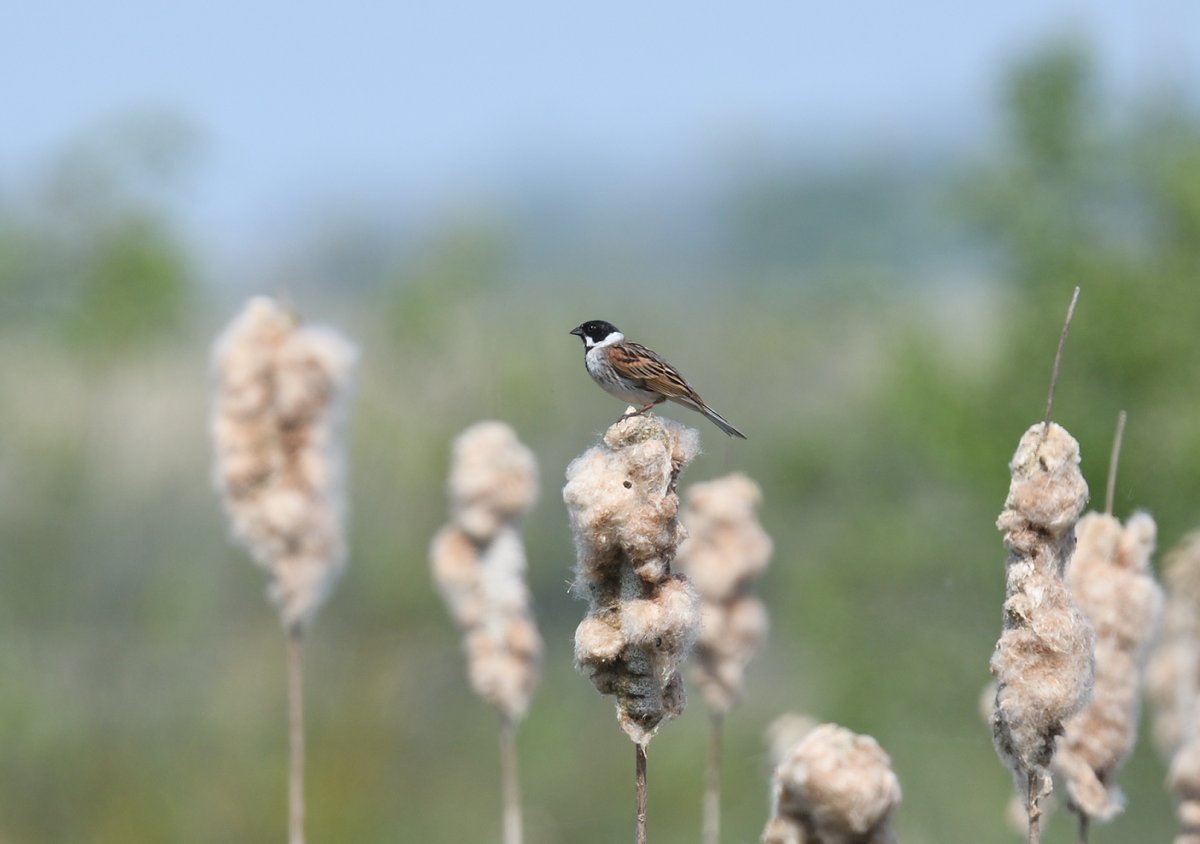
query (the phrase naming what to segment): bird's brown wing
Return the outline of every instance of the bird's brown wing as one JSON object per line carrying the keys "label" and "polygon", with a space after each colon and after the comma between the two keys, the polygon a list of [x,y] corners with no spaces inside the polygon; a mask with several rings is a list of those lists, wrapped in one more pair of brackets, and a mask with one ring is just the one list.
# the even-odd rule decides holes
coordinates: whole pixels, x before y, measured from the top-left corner
{"label": "bird's brown wing", "polygon": [[643,389],[657,393],[672,400],[703,405],[702,399],[674,367],[653,351],[635,342],[625,341],[611,346],[608,351],[610,364],[619,375],[636,383]]}

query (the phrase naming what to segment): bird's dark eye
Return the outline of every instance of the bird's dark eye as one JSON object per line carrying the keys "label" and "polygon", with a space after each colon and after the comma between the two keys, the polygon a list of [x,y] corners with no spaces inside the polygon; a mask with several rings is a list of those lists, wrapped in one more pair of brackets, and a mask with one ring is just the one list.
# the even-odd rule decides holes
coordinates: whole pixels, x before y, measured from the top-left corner
{"label": "bird's dark eye", "polygon": [[627,489],[633,488],[632,487],[632,483],[630,480],[626,480],[623,482],[623,486]]}

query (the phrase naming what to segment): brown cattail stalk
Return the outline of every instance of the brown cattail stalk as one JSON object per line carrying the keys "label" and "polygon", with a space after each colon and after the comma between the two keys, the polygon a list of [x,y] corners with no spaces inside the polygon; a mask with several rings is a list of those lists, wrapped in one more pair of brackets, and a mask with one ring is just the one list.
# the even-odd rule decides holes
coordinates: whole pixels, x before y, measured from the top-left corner
{"label": "brown cattail stalk", "polygon": [[1052,417],[1053,404],[1063,353],[1071,324],[1081,291],[1080,286],[1075,286],[1061,332],[1052,368],[1045,413],[1043,424],[1043,431],[1048,430]]}
{"label": "brown cattail stalk", "polygon": [[635,781],[636,803],[635,840],[637,844],[646,844],[647,836],[646,830],[647,784],[647,765],[646,748],[644,744],[636,743],[635,748]]}
{"label": "brown cattail stalk", "polygon": [[290,768],[289,778],[290,844],[303,844],[303,764],[302,635],[343,570],[346,561],[341,426],[344,402],[356,356],[353,345],[332,330],[300,325],[296,315],[265,296],[251,299],[216,341],[212,355],[215,384],[210,430],[215,456],[214,480],[235,538],[269,574],[269,596],[278,609],[288,640]]}
{"label": "brown cattail stalk", "polygon": [[525,714],[540,673],[542,643],[530,610],[530,596],[524,581],[526,562],[519,531],[520,523],[537,498],[536,459],[506,423],[479,422],[456,439],[448,488],[452,512],[451,521],[435,536],[429,552],[434,580],[463,635],[464,649],[468,658],[470,684],[477,695],[494,706],[501,715],[500,746],[504,839],[507,844],[518,844],[523,839],[515,742],[516,726]]}
{"label": "brown cattail stalk", "polygon": [[705,788],[702,806],[702,839],[705,844],[716,844],[720,836],[721,768],[723,737],[723,716],[716,713],[710,713],[708,752],[706,757]]}
{"label": "brown cattail stalk", "polygon": [[290,752],[289,781],[289,843],[300,844],[304,841],[304,768],[303,657],[301,637],[294,632],[287,635],[288,667],[289,741]]}
{"label": "brown cattail stalk", "polygon": [[890,826],[890,818],[901,800],[901,790],[888,756],[873,738],[856,734],[835,724],[824,724],[811,730],[791,750],[775,770],[772,787],[773,811],[761,837],[762,844],[894,844],[895,838]]}
{"label": "brown cattail stalk", "polygon": [[1117,472],[1122,441],[1127,419],[1126,411],[1122,410],[1119,413],[1111,452],[1106,485],[1105,504],[1105,513],[1111,515],[1113,511],[1113,503],[1115,495]]}
{"label": "brown cattail stalk", "polygon": [[516,738],[516,722],[506,718],[501,720],[499,736],[499,754],[501,771],[503,840],[506,844],[519,844],[523,839],[523,825],[519,779],[519,771]]}
{"label": "brown cattail stalk", "polygon": [[601,443],[574,460],[568,468],[563,496],[569,510],[577,555],[574,591],[588,599],[590,608],[575,633],[575,663],[602,694],[616,696],[618,724],[636,745],[638,795],[637,832],[640,842],[645,836],[644,787],[646,746],[664,720],[681,714],[687,699],[678,669],[695,641],[700,622],[698,596],[688,579],[670,569],[682,532],[677,516],[679,503],[676,491],[677,477],[698,452],[698,432],[650,415],[633,415],[609,427]]}
{"label": "brown cattail stalk", "polygon": [[705,483],[696,484],[688,488],[682,520],[688,536],[680,547],[677,566],[695,585],[701,600],[702,629],[694,650],[696,664],[693,673],[710,711],[710,735],[704,801],[703,842],[713,844],[719,840],[721,729],[724,719],[743,692],[745,668],[765,636],[768,618],[763,604],[752,592],[753,581],[765,570],[773,545],[758,521],[754,509],[761,501],[761,492],[751,479],[737,473]]}

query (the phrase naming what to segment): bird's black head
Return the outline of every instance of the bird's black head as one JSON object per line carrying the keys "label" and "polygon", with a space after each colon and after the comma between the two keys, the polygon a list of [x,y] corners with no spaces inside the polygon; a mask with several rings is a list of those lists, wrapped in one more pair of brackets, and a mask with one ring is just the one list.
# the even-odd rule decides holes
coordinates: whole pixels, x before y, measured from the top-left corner
{"label": "bird's black head", "polygon": [[614,334],[620,334],[617,328],[610,323],[602,320],[593,320],[585,322],[573,329],[570,333],[580,337],[587,348],[597,345]]}

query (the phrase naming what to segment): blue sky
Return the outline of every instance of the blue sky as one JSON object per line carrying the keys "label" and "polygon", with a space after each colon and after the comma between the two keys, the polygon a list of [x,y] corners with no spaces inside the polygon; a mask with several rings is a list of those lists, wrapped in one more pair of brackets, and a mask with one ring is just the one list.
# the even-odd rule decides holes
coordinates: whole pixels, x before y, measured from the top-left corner
{"label": "blue sky", "polygon": [[9,5],[0,30],[0,185],[17,183],[71,137],[95,122],[129,109],[164,108],[186,117],[202,131],[205,151],[188,212],[200,225],[230,228],[255,224],[322,195],[387,194],[419,206],[443,203],[533,170],[578,167],[581,162],[655,172],[702,160],[718,146],[745,137],[839,146],[888,141],[976,137],[987,125],[1001,68],[1031,44],[1053,33],[1078,33],[1094,43],[1114,88],[1131,90],[1165,80],[1200,79],[1200,4],[1192,0],[1010,0],[981,4],[954,2],[733,3],[654,2],[587,4],[526,0],[502,3],[233,2],[229,0],[89,3],[42,0]]}

